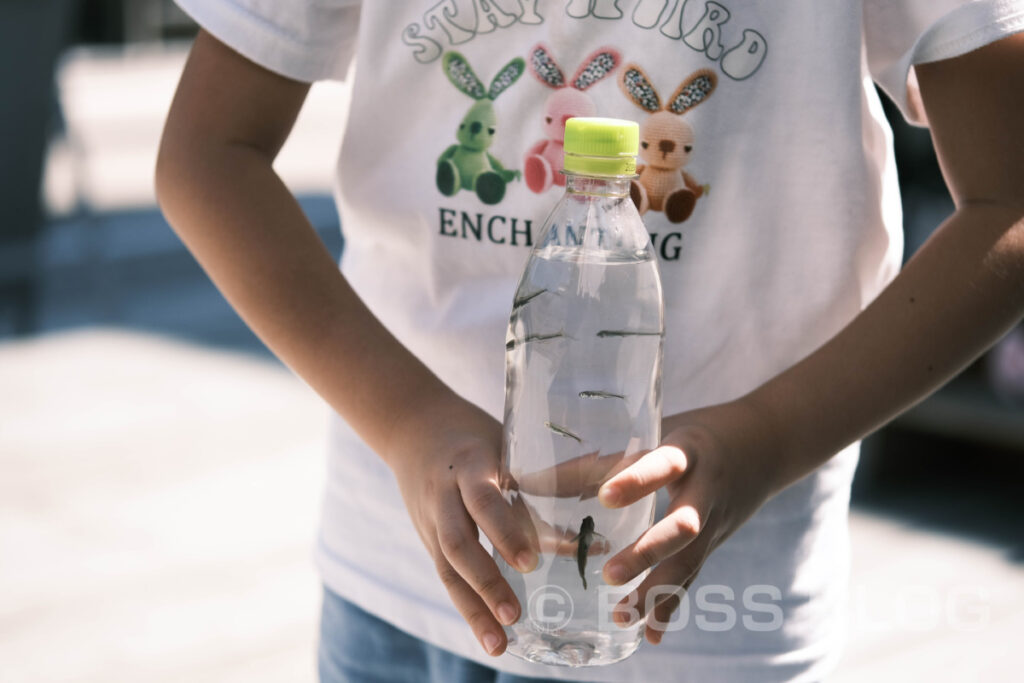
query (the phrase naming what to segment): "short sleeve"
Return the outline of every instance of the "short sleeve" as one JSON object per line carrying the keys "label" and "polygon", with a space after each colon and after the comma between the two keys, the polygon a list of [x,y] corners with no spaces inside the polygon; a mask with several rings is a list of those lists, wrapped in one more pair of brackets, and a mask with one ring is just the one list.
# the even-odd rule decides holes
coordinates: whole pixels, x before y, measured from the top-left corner
{"label": "short sleeve", "polygon": [[307,82],[322,80],[343,80],[354,52],[359,22],[360,0],[175,0],[177,4],[205,30],[239,53],[263,67],[292,79]]}
{"label": "short sleeve", "polygon": [[916,80],[912,70],[912,65],[955,57],[1017,32],[1024,31],[1024,0],[864,0],[864,37],[868,68],[875,81],[892,99],[909,122],[924,125],[923,113],[915,103]]}

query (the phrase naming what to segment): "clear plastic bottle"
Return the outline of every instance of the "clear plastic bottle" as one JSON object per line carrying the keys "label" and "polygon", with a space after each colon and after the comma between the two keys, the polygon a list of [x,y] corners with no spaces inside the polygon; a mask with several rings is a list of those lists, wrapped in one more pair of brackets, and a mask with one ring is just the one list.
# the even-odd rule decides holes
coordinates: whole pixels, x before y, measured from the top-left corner
{"label": "clear plastic bottle", "polygon": [[655,501],[654,494],[624,509],[606,509],[595,497],[600,484],[660,442],[661,413],[660,386],[664,315],[659,271],[650,238],[630,197],[638,138],[636,123],[609,119],[570,119],[566,124],[565,149],[566,193],[548,218],[544,235],[532,252],[516,292],[506,340],[506,390],[502,484],[506,497],[539,549],[540,561],[536,570],[523,575],[494,554],[500,569],[515,591],[523,608],[521,620],[507,628],[510,653],[531,661],[568,666],[604,665],[626,658],[638,648],[643,634],[643,624],[622,628],[612,621],[612,607],[642,581],[643,575],[623,586],[608,586],[602,579],[603,564],[652,525]]}

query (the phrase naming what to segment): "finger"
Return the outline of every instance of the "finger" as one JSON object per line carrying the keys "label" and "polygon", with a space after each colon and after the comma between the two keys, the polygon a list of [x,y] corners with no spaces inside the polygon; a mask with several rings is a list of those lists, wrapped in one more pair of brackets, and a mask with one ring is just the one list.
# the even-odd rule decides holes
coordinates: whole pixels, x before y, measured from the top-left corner
{"label": "finger", "polygon": [[613,617],[618,624],[626,626],[644,618],[660,603],[680,591],[680,587],[687,589],[696,578],[710,550],[709,534],[701,536],[687,548],[663,561],[647,576],[633,592],[617,604],[613,611]]}
{"label": "finger", "polygon": [[499,486],[497,472],[489,471],[485,466],[472,466],[461,470],[457,479],[462,500],[472,520],[481,529],[508,564],[522,572],[528,572],[536,568],[539,558],[524,527],[522,516],[517,516],[512,504],[503,496]]}
{"label": "finger", "polygon": [[469,625],[481,646],[489,655],[496,656],[502,654],[507,646],[507,639],[501,625],[495,618],[488,606],[474,590],[445,558],[438,547],[435,552],[435,566],[439,576],[457,610]]}
{"label": "finger", "polygon": [[598,493],[600,502],[609,508],[623,507],[633,503],[682,477],[692,466],[683,450],[675,446],[662,446],[645,454],[624,470],[615,475],[602,485]]}
{"label": "finger", "polygon": [[620,585],[628,582],[647,569],[680,552],[697,538],[702,528],[702,517],[695,506],[687,503],[681,503],[670,506],[666,516],[648,529],[635,541],[619,552],[603,566],[603,577],[607,584]]}
{"label": "finger", "polygon": [[678,590],[657,602],[653,610],[650,610],[646,618],[646,633],[648,641],[656,645],[660,643],[664,634],[669,628],[672,617],[687,594],[698,574],[694,573],[683,584]]}
{"label": "finger", "polygon": [[575,497],[583,495],[585,489],[598,470],[604,470],[609,459],[621,458],[621,453],[610,456],[600,456],[598,451],[594,451],[559,463],[551,467],[522,474],[518,479],[520,488],[523,492],[542,496],[565,497]]}
{"label": "finger", "polygon": [[536,509],[526,501],[525,497],[516,492],[512,496],[512,503],[513,513],[529,539],[530,547],[538,553],[562,553],[561,546],[566,543],[572,536],[560,527],[554,527],[544,520]]}
{"label": "finger", "polygon": [[517,480],[520,490],[536,495],[559,497],[579,497],[583,499],[595,496],[602,482],[627,467],[640,458],[641,453],[626,455],[622,452],[601,455],[595,451],[560,463],[552,467],[520,475]]}
{"label": "finger", "polygon": [[512,514],[522,532],[526,536],[529,547],[535,552],[543,552],[541,542],[538,536],[538,526],[541,520],[539,515],[517,490],[510,492]]}
{"label": "finger", "polygon": [[659,602],[647,617],[645,630],[647,641],[654,645],[660,644],[664,634],[667,630],[673,614],[681,603],[682,596],[685,591],[681,588],[679,592],[674,593]]}
{"label": "finger", "polygon": [[506,580],[502,577],[494,560],[479,542],[477,529],[457,494],[444,498],[438,519],[437,536],[439,548],[447,561],[484,602],[497,620],[506,625],[514,623],[519,617],[520,609],[519,602]]}

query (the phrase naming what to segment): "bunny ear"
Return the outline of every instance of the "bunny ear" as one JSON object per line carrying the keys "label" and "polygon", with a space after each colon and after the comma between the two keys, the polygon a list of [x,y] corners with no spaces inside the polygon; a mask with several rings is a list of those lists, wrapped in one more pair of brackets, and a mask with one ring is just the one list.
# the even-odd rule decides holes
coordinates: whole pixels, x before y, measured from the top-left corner
{"label": "bunny ear", "polygon": [[696,106],[706,99],[716,87],[717,77],[713,70],[703,69],[694,73],[685,81],[679,87],[671,97],[666,108],[676,114],[681,114]]}
{"label": "bunny ear", "polygon": [[530,52],[529,57],[530,61],[529,63],[530,69],[537,78],[548,86],[557,89],[565,86],[565,80],[563,72],[562,72],[548,49],[545,45],[538,43]]}
{"label": "bunny ear", "polygon": [[463,55],[455,51],[445,53],[442,59],[442,67],[447,77],[457,89],[476,100],[484,99],[487,95],[483,85],[471,68]]}
{"label": "bunny ear", "polygon": [[516,57],[503,67],[494,78],[491,82],[487,97],[492,100],[496,99],[499,95],[511,86],[525,72],[526,66],[525,62],[522,58]]}
{"label": "bunny ear", "polygon": [[621,60],[620,52],[608,47],[602,47],[590,55],[573,77],[572,86],[581,91],[585,90],[608,75],[617,67]]}
{"label": "bunny ear", "polygon": [[642,68],[634,64],[628,64],[624,69],[620,83],[624,93],[638,106],[649,112],[656,112],[660,110],[661,106],[659,97]]}

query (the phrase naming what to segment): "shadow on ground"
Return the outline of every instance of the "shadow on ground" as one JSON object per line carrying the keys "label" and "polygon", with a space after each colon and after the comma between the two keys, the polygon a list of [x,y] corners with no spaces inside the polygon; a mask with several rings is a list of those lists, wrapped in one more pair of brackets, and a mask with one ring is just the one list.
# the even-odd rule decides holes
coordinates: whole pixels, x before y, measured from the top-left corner
{"label": "shadow on ground", "polygon": [[1024,454],[1017,450],[979,444],[975,442],[945,437],[938,437],[890,426],[866,441],[853,489],[852,508],[899,519],[912,526],[962,537],[1005,550],[1007,557],[1016,562],[1024,562]]}
{"label": "shadow on ground", "polygon": [[[239,318],[178,239],[157,209],[149,209],[77,216],[47,224],[36,243],[34,284],[29,313],[33,335],[96,325],[115,326],[161,334],[214,347],[247,352],[270,358],[271,354]],[[334,259],[339,259],[343,242],[335,206],[331,196],[300,196],[299,203]],[[11,310],[15,302],[0,302],[0,339],[13,333]]]}

